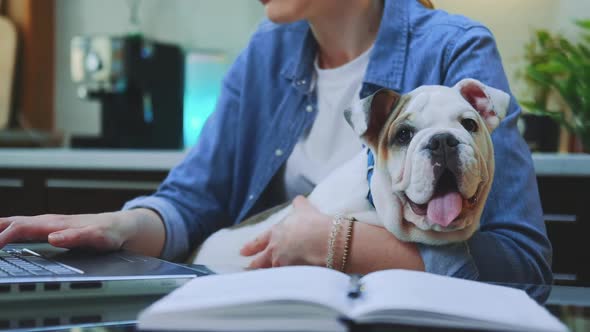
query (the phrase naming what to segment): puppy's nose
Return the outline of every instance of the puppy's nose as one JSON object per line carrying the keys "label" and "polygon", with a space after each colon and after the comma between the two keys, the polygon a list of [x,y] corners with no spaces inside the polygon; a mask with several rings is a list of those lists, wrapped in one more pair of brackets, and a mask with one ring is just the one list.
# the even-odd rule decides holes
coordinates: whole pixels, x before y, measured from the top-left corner
{"label": "puppy's nose", "polygon": [[447,133],[436,134],[436,135],[432,136],[429,142],[425,147],[425,148],[434,152],[441,152],[447,150],[455,149],[460,142],[451,134]]}

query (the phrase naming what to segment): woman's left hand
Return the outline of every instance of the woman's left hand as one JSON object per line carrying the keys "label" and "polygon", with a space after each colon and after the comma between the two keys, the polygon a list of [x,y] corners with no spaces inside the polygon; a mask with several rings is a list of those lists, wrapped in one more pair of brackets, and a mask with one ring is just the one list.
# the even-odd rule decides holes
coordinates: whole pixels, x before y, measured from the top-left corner
{"label": "woman's left hand", "polygon": [[324,266],[326,261],[328,240],[331,229],[331,217],[323,214],[316,208],[304,196],[298,196],[292,201],[293,210],[290,215],[254,240],[248,243],[242,248],[240,253],[244,256],[251,256],[262,253],[252,261],[249,267],[253,269],[295,265],[313,265]]}

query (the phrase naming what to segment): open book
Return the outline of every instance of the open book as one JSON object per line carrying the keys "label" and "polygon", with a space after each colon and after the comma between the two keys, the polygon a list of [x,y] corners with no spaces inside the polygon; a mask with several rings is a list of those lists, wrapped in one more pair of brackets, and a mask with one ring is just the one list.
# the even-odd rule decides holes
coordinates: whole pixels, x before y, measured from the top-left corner
{"label": "open book", "polygon": [[353,296],[356,288],[348,275],[327,268],[299,266],[278,268],[196,278],[154,304],[139,315],[139,329],[158,330],[257,331],[262,330],[285,331],[346,331],[345,321],[353,321],[357,323],[386,323],[423,326],[489,329],[497,330],[566,331],[566,327],[533,300],[522,290],[424,273],[401,270],[390,270],[371,273],[359,279],[360,292]]}

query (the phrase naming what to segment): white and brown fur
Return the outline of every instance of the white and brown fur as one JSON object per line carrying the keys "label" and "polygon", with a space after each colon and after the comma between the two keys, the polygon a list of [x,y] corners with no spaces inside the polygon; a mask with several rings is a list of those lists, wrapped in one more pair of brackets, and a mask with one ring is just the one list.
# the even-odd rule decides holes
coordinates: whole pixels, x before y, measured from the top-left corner
{"label": "white and brown fur", "polygon": [[[314,189],[307,199],[325,215],[340,214],[355,218],[359,221],[384,227],[401,240],[436,245],[465,240],[477,230],[481,214],[492,182],[494,170],[493,149],[490,134],[498,125],[506,113],[510,98],[508,94],[471,79],[464,79],[453,87],[435,86],[422,86],[403,96],[389,90],[382,90],[364,99],[345,112],[346,118],[375,157],[375,169],[370,185],[375,207],[367,201],[369,186],[367,179],[367,151],[362,152],[335,170]],[[409,198],[415,203],[424,204],[432,197],[438,182],[436,167],[424,149],[430,137],[440,133],[450,133],[459,141],[457,169],[457,187],[466,202],[460,215],[447,228],[431,224],[426,216],[417,215],[410,207]],[[283,220],[293,209],[289,205],[260,222],[240,227],[223,229],[210,236],[202,245],[196,255],[195,264],[248,266],[254,257],[242,257],[239,252],[242,247],[275,224]],[[401,125],[410,126],[415,129],[414,137],[407,146],[395,145],[396,134]],[[467,118],[473,119],[479,126],[479,131],[471,133],[464,129],[460,122]]]}

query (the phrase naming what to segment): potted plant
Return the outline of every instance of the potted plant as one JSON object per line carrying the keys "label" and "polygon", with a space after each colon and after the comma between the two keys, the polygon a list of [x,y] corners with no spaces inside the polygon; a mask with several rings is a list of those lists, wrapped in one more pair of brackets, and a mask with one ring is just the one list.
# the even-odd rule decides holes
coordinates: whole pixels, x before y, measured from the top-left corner
{"label": "potted plant", "polygon": [[552,34],[545,30],[538,30],[535,37],[526,47],[525,58],[527,62],[523,75],[532,91],[532,100],[520,101],[521,105],[532,114],[546,116],[554,120],[580,141],[585,151],[590,151],[590,20],[576,21],[576,25],[582,29],[581,40],[575,43],[558,34]]}

